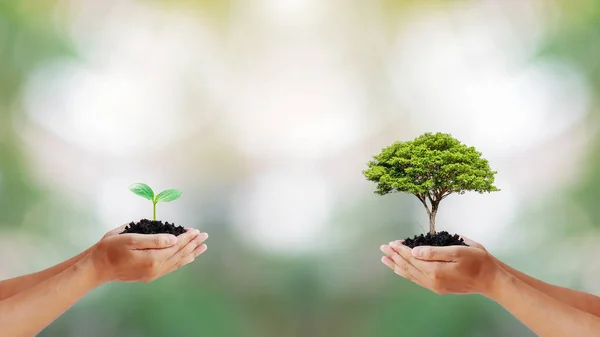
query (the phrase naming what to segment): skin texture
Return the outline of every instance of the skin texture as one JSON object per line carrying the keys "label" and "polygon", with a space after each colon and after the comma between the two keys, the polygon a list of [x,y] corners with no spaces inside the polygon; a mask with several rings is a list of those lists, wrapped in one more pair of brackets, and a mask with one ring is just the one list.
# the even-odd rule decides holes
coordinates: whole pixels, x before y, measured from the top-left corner
{"label": "skin texture", "polygon": [[58,265],[38,273],[0,282],[0,289],[4,297],[0,301],[0,327],[2,327],[2,335],[18,337],[29,337],[37,334],[91,290],[109,282],[150,282],[191,262],[199,255],[206,251],[207,247],[203,242],[209,236],[194,229],[187,229],[185,233],[177,237],[170,235],[152,235],[130,234],[117,235],[123,228],[117,228],[106,235],[94,246],[75,257]]}
{"label": "skin texture", "polygon": [[381,261],[399,275],[438,294],[480,294],[496,301],[539,336],[544,337],[573,336],[596,336],[600,330],[600,318],[598,312],[600,305],[600,298],[589,294],[547,284],[515,270],[498,261],[479,244],[465,238],[469,247],[462,246],[440,247],[418,247],[411,249],[405,246],[398,240],[387,245],[380,246],[385,255]]}

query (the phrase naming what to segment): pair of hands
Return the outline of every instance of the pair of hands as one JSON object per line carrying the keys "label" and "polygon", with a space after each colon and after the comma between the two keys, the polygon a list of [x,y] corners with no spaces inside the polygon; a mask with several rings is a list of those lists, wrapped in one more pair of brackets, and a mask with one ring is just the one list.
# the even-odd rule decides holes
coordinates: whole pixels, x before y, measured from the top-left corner
{"label": "pair of hands", "polygon": [[84,262],[92,266],[95,278],[101,283],[116,281],[123,282],[150,282],[181,267],[190,263],[198,256],[207,250],[207,246],[203,242],[208,238],[208,234],[200,232],[196,229],[187,228],[185,233],[178,236],[167,234],[148,235],[144,234],[120,234],[124,229],[124,225],[107,233],[91,250],[87,255]]}
{"label": "pair of hands", "polygon": [[[203,242],[209,237],[206,233],[201,233],[195,229],[186,229],[185,233],[177,237],[165,234],[152,235],[138,234],[121,234],[125,225],[108,232],[92,249],[85,259],[92,265],[97,279],[101,282],[119,281],[124,282],[150,282],[183,266],[190,263],[208,248]],[[438,294],[463,294],[476,293],[486,295],[492,290],[495,278],[501,268],[483,246],[467,238],[463,237],[468,246],[433,247],[425,246],[410,248],[396,240],[380,247],[385,255],[381,261],[399,275]]]}
{"label": "pair of hands", "polygon": [[402,244],[402,241],[394,241],[380,247],[385,256],[382,258],[382,262],[397,274],[421,286],[439,294],[468,294],[473,293],[488,295],[493,289],[494,281],[501,267],[497,264],[495,258],[489,254],[483,246],[463,236],[464,241],[469,246],[455,246],[443,247],[421,246],[412,249]]}

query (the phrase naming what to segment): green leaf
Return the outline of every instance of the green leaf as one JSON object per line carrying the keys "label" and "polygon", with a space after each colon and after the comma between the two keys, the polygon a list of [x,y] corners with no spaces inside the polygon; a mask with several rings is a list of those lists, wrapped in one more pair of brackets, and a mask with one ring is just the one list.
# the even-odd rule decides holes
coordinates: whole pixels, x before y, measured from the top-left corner
{"label": "green leaf", "polygon": [[130,191],[131,191],[137,195],[145,198],[152,201],[154,200],[154,193],[152,189],[147,185],[142,183],[136,183],[134,184],[133,184],[129,187]]}
{"label": "green leaf", "polygon": [[178,190],[174,189],[169,189],[164,191],[163,191],[157,195],[155,201],[156,203],[161,202],[168,202],[173,201],[179,198],[182,194],[182,192]]}

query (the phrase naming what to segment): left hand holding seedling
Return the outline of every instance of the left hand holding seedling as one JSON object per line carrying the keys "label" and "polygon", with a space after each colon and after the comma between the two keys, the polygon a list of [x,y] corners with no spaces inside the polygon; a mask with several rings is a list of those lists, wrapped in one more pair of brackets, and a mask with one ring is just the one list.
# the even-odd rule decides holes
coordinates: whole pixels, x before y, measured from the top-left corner
{"label": "left hand holding seedling", "polygon": [[205,233],[200,233],[195,229],[187,229],[185,233],[177,237],[175,244],[167,244],[155,241],[166,236],[164,234],[156,235],[128,234],[118,235],[111,233],[117,230],[108,233],[92,250],[86,257],[93,262],[92,264],[101,283],[114,281],[127,282],[139,281],[144,282],[150,282],[191,262],[199,255],[205,251],[207,247],[203,242],[209,236]]}
{"label": "left hand holding seedling", "polygon": [[188,228],[185,233],[176,237],[168,234],[145,235],[141,234],[129,234],[119,235],[119,228],[107,233],[103,239],[84,253],[44,271],[0,282],[0,324],[2,336],[34,336],[90,291],[105,283],[114,281],[129,282],[137,281],[148,282],[173,271],[191,262],[207,248],[202,242],[207,238],[207,234]]}
{"label": "left hand holding seedling", "polygon": [[473,247],[459,246],[439,247],[423,246],[412,249],[395,240],[388,245],[384,245],[380,248],[387,256],[383,257],[382,261],[397,274],[419,285],[439,294],[463,294],[476,293],[485,295],[491,290],[497,274],[502,270],[491,255],[484,249]]}

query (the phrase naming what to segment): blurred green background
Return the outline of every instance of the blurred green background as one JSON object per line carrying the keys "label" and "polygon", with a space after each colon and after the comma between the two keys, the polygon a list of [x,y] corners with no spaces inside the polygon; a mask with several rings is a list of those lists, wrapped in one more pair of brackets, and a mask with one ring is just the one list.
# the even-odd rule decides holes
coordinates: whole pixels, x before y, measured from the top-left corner
{"label": "blurred green background", "polygon": [[45,337],[140,336],[331,336],[533,336],[528,330],[493,302],[478,296],[437,296],[396,276],[380,263],[379,245],[422,232],[427,218],[415,198],[403,195],[377,197],[361,173],[370,157],[394,141],[410,139],[426,131],[450,132],[460,140],[481,150],[496,171],[500,194],[452,196],[440,208],[437,227],[478,240],[502,260],[546,281],[598,293],[600,272],[598,237],[600,186],[600,139],[597,135],[600,81],[600,2],[589,0],[563,1],[388,1],[256,0],[252,1],[46,0],[0,0],[0,278],[8,278],[45,268],[88,248],[112,227],[151,216],[151,205],[127,191],[128,184],[142,180],[157,189],[178,188],[185,192],[177,203],[159,205],[158,218],[209,232],[208,252],[191,265],[150,284],[111,284],[97,289],[40,334]]}

